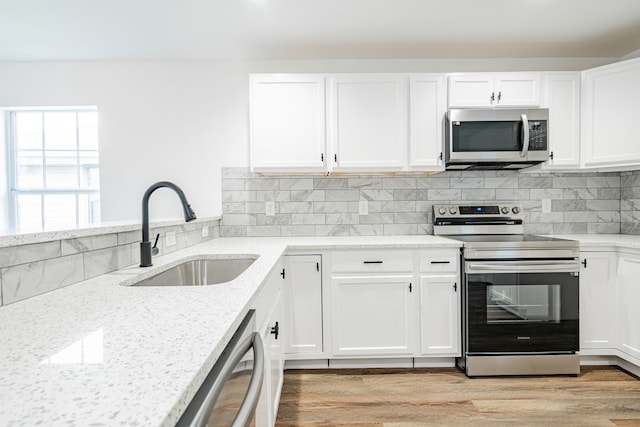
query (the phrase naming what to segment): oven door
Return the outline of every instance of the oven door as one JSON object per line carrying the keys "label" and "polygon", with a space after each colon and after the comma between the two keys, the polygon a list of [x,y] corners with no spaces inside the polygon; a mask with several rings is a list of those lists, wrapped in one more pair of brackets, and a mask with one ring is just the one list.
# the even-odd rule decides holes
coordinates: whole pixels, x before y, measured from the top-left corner
{"label": "oven door", "polygon": [[466,354],[571,353],[579,350],[579,265],[577,260],[563,260],[557,261],[538,260],[534,261],[465,261]]}

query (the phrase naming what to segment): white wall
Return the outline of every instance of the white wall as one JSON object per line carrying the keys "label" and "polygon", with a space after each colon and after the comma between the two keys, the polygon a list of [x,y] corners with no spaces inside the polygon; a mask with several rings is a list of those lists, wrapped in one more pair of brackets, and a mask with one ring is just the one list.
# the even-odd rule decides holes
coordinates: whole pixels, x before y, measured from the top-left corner
{"label": "white wall", "polygon": [[[255,61],[79,62],[73,63],[38,62],[26,63],[0,62],[0,107],[83,105],[97,105],[100,121],[101,200],[103,221],[140,221],[142,194],[149,185],[160,180],[173,181],[183,189],[199,218],[221,215],[221,167],[248,166],[248,74],[254,72],[418,72],[580,70],[614,62],[615,58],[529,58],[531,59],[357,60]],[[182,214],[177,198],[169,190],[161,189],[151,199],[151,218],[156,219],[180,218]]]}

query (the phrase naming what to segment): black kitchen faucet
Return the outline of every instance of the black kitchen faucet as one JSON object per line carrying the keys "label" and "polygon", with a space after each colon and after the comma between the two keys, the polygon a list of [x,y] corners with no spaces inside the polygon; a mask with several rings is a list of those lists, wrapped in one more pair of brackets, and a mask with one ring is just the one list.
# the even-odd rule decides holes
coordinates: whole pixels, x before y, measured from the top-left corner
{"label": "black kitchen faucet", "polygon": [[159,188],[163,187],[167,187],[175,191],[179,197],[183,208],[185,221],[188,222],[196,219],[196,215],[190,206],[183,191],[176,185],[167,181],[160,181],[150,186],[144,194],[142,202],[142,240],[140,244],[140,267],[147,267],[152,266],[152,254],[155,255],[158,253],[157,244],[157,237],[152,248],[149,238],[149,199],[152,193]]}

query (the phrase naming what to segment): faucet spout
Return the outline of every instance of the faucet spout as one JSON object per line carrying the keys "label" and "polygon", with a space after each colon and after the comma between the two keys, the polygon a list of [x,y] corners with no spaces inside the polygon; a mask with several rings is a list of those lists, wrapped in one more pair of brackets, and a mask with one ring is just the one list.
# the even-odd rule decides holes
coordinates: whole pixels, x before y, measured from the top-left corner
{"label": "faucet spout", "polygon": [[144,193],[142,203],[142,240],[140,244],[140,266],[145,267],[152,266],[152,250],[151,243],[149,239],[149,199],[152,193],[159,188],[166,187],[171,189],[176,192],[182,205],[185,221],[188,222],[196,219],[196,215],[189,204],[183,191],[176,185],[167,181],[160,181],[150,186]]}

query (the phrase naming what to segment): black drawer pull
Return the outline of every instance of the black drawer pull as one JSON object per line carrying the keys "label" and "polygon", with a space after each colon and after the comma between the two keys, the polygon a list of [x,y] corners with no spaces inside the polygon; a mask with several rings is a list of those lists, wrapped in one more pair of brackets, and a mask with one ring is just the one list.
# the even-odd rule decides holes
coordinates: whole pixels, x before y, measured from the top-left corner
{"label": "black drawer pull", "polygon": [[362,263],[367,264],[381,264],[384,262],[382,261],[365,261]]}
{"label": "black drawer pull", "polygon": [[449,261],[431,261],[431,264],[448,264],[451,262]]}

